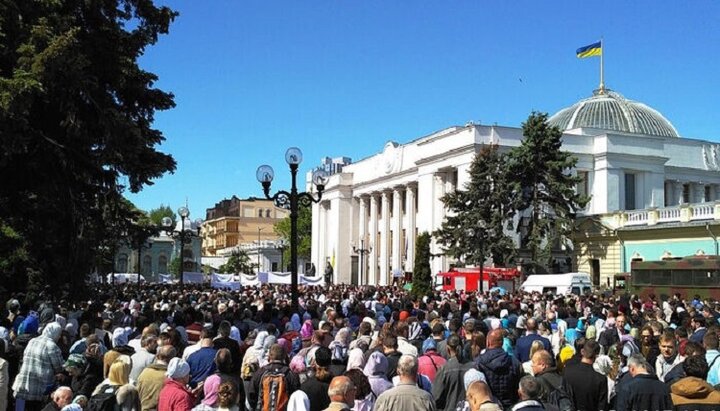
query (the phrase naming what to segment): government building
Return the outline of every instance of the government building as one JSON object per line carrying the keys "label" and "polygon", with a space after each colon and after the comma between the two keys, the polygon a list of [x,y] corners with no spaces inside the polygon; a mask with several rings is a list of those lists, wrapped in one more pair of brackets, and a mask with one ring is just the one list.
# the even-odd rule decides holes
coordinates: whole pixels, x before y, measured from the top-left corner
{"label": "government building", "polygon": [[[589,97],[555,113],[548,121],[563,131],[563,149],[579,159],[574,173],[582,179],[576,191],[591,196],[591,201],[579,215],[574,249],[557,250],[555,267],[559,271],[584,271],[590,273],[596,286],[607,285],[614,274],[629,271],[631,260],[659,260],[666,257],[717,253],[720,230],[720,208],[715,202],[720,196],[720,145],[706,140],[682,138],[671,122],[653,108],[602,87]],[[422,232],[432,232],[440,227],[447,213],[441,199],[445,193],[462,188],[469,178],[469,169],[475,155],[484,144],[497,144],[503,152],[522,143],[522,131],[519,127],[489,126],[470,123],[462,126],[452,126],[408,142],[388,142],[373,155],[342,167],[340,171],[330,175],[321,202],[313,205],[311,261],[318,267],[334,262],[334,282],[385,285],[391,283],[393,271],[413,272],[415,237]],[[447,270],[453,262],[433,241],[431,266],[433,273]]]}

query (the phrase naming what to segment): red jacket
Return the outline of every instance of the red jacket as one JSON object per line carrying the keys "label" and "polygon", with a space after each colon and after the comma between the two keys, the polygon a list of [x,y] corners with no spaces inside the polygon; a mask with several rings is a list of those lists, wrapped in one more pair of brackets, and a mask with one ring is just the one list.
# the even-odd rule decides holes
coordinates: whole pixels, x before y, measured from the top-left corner
{"label": "red jacket", "polygon": [[172,379],[168,378],[165,382],[163,387],[159,395],[159,399],[157,411],[190,411],[195,405],[195,398],[182,384]]}
{"label": "red jacket", "polygon": [[425,354],[418,357],[418,373],[425,375],[429,379],[431,383],[434,382],[437,370],[446,363],[446,360],[435,351],[433,350],[428,350]]}

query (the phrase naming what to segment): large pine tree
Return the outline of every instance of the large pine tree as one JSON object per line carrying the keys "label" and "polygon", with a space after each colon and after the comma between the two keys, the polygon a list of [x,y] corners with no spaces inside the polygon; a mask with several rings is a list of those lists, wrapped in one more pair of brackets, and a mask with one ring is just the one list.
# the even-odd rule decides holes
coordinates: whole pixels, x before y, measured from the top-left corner
{"label": "large pine tree", "polygon": [[509,188],[511,189],[515,207],[522,217],[517,228],[523,237],[522,243],[529,252],[532,260],[528,268],[533,271],[551,266],[552,248],[559,244],[569,244],[569,238],[573,228],[575,214],[584,208],[590,198],[576,194],[576,185],[581,181],[570,172],[575,167],[577,159],[568,152],[561,150],[562,140],[562,133],[557,127],[548,125],[546,113],[533,112],[522,125],[524,139],[521,145],[511,150],[508,156]]}
{"label": "large pine tree", "polygon": [[[174,158],[155,149],[165,139],[160,131],[152,127],[155,111],[174,107],[173,95],[152,86],[158,77],[138,66],[138,59],[168,28],[176,13],[166,7],[158,7],[150,0],[117,0],[97,1],[75,0],[8,0],[0,2],[0,130],[3,144],[0,159],[0,225],[13,235],[0,235],[0,266],[23,252],[25,263],[2,272],[0,279],[10,281],[25,277],[23,270],[35,270],[38,279],[53,292],[68,291],[79,293],[109,235],[123,231],[121,221],[134,213],[123,205],[123,191],[136,192],[176,166]],[[4,245],[22,244],[14,250],[4,251]]]}
{"label": "large pine tree", "polygon": [[470,178],[463,189],[446,194],[442,199],[448,211],[447,216],[440,229],[436,230],[433,235],[442,247],[446,254],[464,262],[469,265],[479,266],[490,256],[497,265],[506,265],[513,256],[514,246],[512,239],[504,233],[504,228],[512,216],[513,210],[509,195],[505,166],[506,162],[504,155],[500,153],[497,145],[484,145],[476,155],[470,169]]}

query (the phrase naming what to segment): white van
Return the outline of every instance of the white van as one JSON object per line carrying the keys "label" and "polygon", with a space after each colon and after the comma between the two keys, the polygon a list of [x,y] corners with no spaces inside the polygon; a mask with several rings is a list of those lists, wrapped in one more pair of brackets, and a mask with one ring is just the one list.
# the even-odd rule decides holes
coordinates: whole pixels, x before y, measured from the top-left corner
{"label": "white van", "polygon": [[592,291],[592,283],[589,273],[575,272],[577,273],[553,274],[538,274],[530,275],[520,288],[525,292],[531,292],[550,293],[558,295],[563,295],[571,293],[577,295],[581,295]]}

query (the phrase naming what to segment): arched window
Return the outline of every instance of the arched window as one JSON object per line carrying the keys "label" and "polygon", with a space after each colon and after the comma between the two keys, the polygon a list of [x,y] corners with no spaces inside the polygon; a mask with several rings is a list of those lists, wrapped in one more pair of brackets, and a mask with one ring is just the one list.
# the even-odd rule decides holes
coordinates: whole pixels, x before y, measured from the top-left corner
{"label": "arched window", "polygon": [[124,253],[118,255],[117,263],[116,268],[116,272],[122,273],[126,273],[127,272],[128,264],[128,255]]}
{"label": "arched window", "polygon": [[258,211],[258,217],[261,218],[263,217],[263,211],[264,210],[260,209]]}
{"label": "arched window", "polygon": [[270,218],[271,216],[271,211],[272,210],[268,209],[266,211],[266,218]]}
{"label": "arched window", "polygon": [[150,255],[145,255],[143,258],[141,272],[140,274],[149,274],[152,270],[152,259]]}
{"label": "arched window", "polygon": [[165,255],[161,255],[158,260],[158,272],[161,274],[167,274],[167,265],[168,261],[166,256]]}

